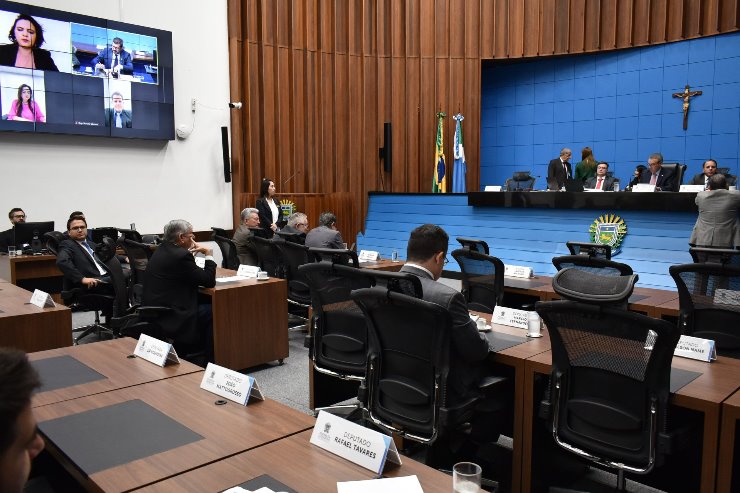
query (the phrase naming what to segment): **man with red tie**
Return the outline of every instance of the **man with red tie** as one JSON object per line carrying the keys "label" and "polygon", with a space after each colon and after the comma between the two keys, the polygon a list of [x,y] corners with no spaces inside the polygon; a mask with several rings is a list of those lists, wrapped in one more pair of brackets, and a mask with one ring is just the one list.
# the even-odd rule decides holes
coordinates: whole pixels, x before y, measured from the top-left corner
{"label": "man with red tie", "polygon": [[615,180],[614,178],[607,176],[609,164],[603,161],[597,164],[596,174],[597,175],[586,180],[584,187],[587,188],[599,190],[612,191]]}

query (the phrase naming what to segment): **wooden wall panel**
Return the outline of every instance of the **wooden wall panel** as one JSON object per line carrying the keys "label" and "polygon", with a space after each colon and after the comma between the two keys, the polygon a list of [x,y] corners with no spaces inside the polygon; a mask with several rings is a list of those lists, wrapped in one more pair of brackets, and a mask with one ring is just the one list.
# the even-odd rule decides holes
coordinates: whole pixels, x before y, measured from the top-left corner
{"label": "wooden wall panel", "polygon": [[[318,213],[321,207],[342,207],[338,212],[346,238],[364,229],[368,191],[427,192],[431,189],[437,110],[446,112],[444,142],[450,169],[453,163],[454,113],[463,112],[468,189],[479,188],[481,62],[488,60],[582,53],[661,43],[739,30],[737,0],[228,0],[231,98],[244,102],[243,110],[231,112],[234,207],[235,216],[251,199],[264,175],[275,179],[280,195],[296,193],[335,195],[344,199],[311,202],[311,211]],[[393,171],[384,173],[377,149],[383,144],[383,122],[393,124]]]}

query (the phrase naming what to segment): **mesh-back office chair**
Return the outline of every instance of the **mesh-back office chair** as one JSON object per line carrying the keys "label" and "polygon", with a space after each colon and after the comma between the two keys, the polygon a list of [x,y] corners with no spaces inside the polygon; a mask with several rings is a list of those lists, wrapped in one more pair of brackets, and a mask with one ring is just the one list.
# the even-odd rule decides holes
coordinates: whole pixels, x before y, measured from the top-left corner
{"label": "mesh-back office chair", "polygon": [[504,264],[500,259],[469,249],[457,249],[451,254],[459,264],[463,278],[462,283],[462,292],[470,309],[492,314],[496,306],[501,304],[504,296]]}
{"label": "mesh-back office chair", "polygon": [[704,247],[690,247],[689,252],[694,263],[704,263],[706,262],[715,263],[723,265],[740,265],[740,250],[736,249],[731,249]]}
{"label": "mesh-back office chair", "polygon": [[124,250],[125,254],[129,261],[131,276],[130,280],[131,288],[130,292],[132,304],[138,304],[141,300],[142,292],[146,277],[146,269],[149,260],[154,253],[150,245],[135,241],[124,236],[118,239],[118,245]]}
{"label": "mesh-back office chair", "polygon": [[723,167],[721,168],[717,168],[717,173],[724,175],[728,186],[736,186],[737,184],[737,176],[730,174],[730,168],[728,167]]}
{"label": "mesh-back office chair", "polygon": [[486,241],[478,239],[460,237],[455,238],[462,246],[462,248],[474,251],[484,254],[489,255],[489,247]]}
{"label": "mesh-back office chair", "polygon": [[512,177],[507,179],[504,186],[505,191],[530,191],[534,189],[536,178],[530,175],[530,171],[518,171],[513,173]]}
{"label": "mesh-back office chair", "polygon": [[224,228],[211,227],[213,237],[215,235],[227,238],[230,236],[227,231],[228,230],[222,229]]}
{"label": "mesh-back office chair", "polygon": [[731,357],[740,358],[740,266],[709,263],[694,263],[670,266],[669,271],[675,282],[678,290],[680,310],[679,326],[683,334],[714,340],[718,354]]}
{"label": "mesh-back office chair", "polygon": [[93,242],[97,244],[101,244],[103,242],[103,238],[107,237],[112,239],[114,242],[118,239],[119,233],[117,228],[113,227],[101,227],[99,228],[93,228],[89,230]]}
{"label": "mesh-back office chair", "polygon": [[238,270],[240,263],[237,253],[237,247],[231,239],[214,234],[212,236],[213,241],[217,244],[222,254],[222,267],[227,269]]}
{"label": "mesh-back office chair", "polygon": [[611,260],[612,250],[610,245],[595,243],[568,241],[567,240],[566,245],[571,255],[584,255],[589,257],[602,258],[607,260]]}
{"label": "mesh-back office chair", "polygon": [[43,238],[46,247],[52,254],[56,256],[58,252],[59,248],[59,244],[66,239],[63,233],[58,231],[54,231],[43,234]]}
{"label": "mesh-back office chair", "polygon": [[328,261],[332,263],[346,265],[351,265],[357,269],[359,266],[359,260],[356,252],[352,250],[325,248],[312,247],[309,250],[310,254],[314,256],[314,260],[318,262],[324,261]]}
{"label": "mesh-back office chair", "polygon": [[139,243],[143,243],[143,239],[141,234],[138,231],[130,229],[124,229],[118,228],[118,231],[121,237],[125,239],[131,240]]}
{"label": "mesh-back office chair", "polygon": [[299,271],[299,267],[308,263],[313,263],[314,257],[309,251],[308,247],[296,243],[282,241],[271,243],[275,245],[280,253],[280,257],[283,263],[284,272],[284,276],[288,283],[288,294],[289,312],[291,304],[300,313],[298,314],[293,311],[290,312],[308,323],[307,311],[310,306],[311,300],[311,296],[307,280],[303,274]]}
{"label": "mesh-back office chair", "polygon": [[[618,489],[625,490],[624,471],[645,474],[655,466],[669,441],[663,433],[666,428],[671,362],[679,336],[678,330],[668,322],[617,308],[594,305],[576,301],[537,302],[536,309],[548,328],[552,344],[552,368],[549,396],[542,403],[549,417],[553,439],[559,446],[587,460],[618,470]],[[652,344],[646,346],[649,336]]]}
{"label": "mesh-back office chair", "polygon": [[552,263],[559,271],[568,268],[573,268],[586,271],[605,276],[625,276],[633,274],[633,270],[629,265],[596,257],[589,257],[581,255],[569,255],[552,258]]}
{"label": "mesh-back office chair", "polygon": [[683,177],[687,168],[687,165],[682,165],[678,163],[664,163],[660,166],[664,169],[669,170],[674,170],[675,182],[675,191],[678,191],[680,186],[683,182]]}
{"label": "mesh-back office chair", "polygon": [[276,277],[281,278],[285,277],[285,263],[281,251],[277,245],[281,240],[276,241],[257,236],[253,236],[252,240],[257,254],[260,269],[267,272],[270,277]]}
{"label": "mesh-back office chair", "polygon": [[298,234],[285,232],[281,230],[277,232],[278,237],[286,241],[297,243],[302,245],[305,244],[305,234]]}

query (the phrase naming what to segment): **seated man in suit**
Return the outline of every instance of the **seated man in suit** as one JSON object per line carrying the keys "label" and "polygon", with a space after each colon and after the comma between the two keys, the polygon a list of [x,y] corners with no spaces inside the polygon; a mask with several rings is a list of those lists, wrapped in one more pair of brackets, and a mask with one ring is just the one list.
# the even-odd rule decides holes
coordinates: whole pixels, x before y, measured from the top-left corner
{"label": "seated man in suit", "polygon": [[548,188],[552,189],[559,190],[563,187],[566,180],[573,177],[569,160],[572,154],[571,150],[567,148],[563,148],[560,152],[560,156],[550,161],[548,168],[547,180]]}
{"label": "seated man in suit", "polygon": [[0,490],[4,493],[22,493],[31,469],[31,462],[44,448],[44,442],[38,432],[31,405],[31,395],[41,384],[38,374],[29,362],[26,354],[15,349],[0,348]]}
{"label": "seated man in suit", "polygon": [[12,208],[9,213],[8,216],[12,226],[11,228],[0,233],[0,252],[7,253],[9,246],[15,246],[14,237],[14,230],[15,224],[25,222],[26,216],[24,212],[21,208]]}
{"label": "seated man in suit", "polygon": [[131,56],[128,52],[124,50],[123,41],[120,37],[115,37],[112,41],[111,47],[107,47],[100,51],[92,61],[95,75],[104,74],[108,71],[115,77],[121,74],[133,74],[133,65]]}
{"label": "seated man in suit", "polygon": [[72,216],[67,223],[67,233],[69,238],[60,243],[56,264],[73,287],[81,287],[106,293],[112,292],[109,275],[105,265],[94,253],[97,245],[87,239],[87,224],[84,216]]}
{"label": "seated man in suit", "polygon": [[123,96],[119,91],[114,91],[111,95],[112,108],[107,108],[105,111],[105,127],[126,128],[132,128],[132,116],[131,111],[123,109]]}
{"label": "seated man in suit", "polygon": [[717,173],[717,162],[713,159],[707,159],[703,164],[703,172],[699,174],[695,175],[689,183],[691,185],[703,185],[708,190],[708,183],[709,179]]}
{"label": "seated man in suit", "polygon": [[654,153],[649,156],[648,161],[648,169],[641,174],[640,183],[655,185],[656,187],[656,191],[676,191],[675,176],[674,171],[662,168],[663,158],[662,153]]}
{"label": "seated man in suit", "polygon": [[337,219],[333,213],[329,212],[322,212],[318,221],[320,225],[307,233],[305,242],[305,246],[310,247],[342,249],[346,248],[340,233],[337,229],[336,225]]}
{"label": "seated man in suit", "polygon": [[294,235],[290,238],[293,239],[297,242],[304,244],[308,229],[308,220],[306,214],[299,212],[295,212],[289,216],[286,226],[280,230],[281,235]]}
{"label": "seated man in suit", "polygon": [[607,176],[608,168],[609,167],[608,163],[602,161],[597,164],[596,176],[589,178],[585,181],[585,188],[600,190],[612,191],[615,180],[614,178]]}
{"label": "seated man in suit", "polygon": [[254,266],[259,266],[258,256],[253,242],[254,234],[251,228],[259,228],[259,216],[257,208],[246,208],[242,210],[240,215],[241,223],[235,232],[232,238],[237,248],[237,254],[240,264]]}
{"label": "seated man in suit", "polygon": [[[210,303],[198,303],[198,286],[215,287],[216,265],[212,255],[212,249],[198,244],[194,241],[193,227],[189,222],[182,220],[171,220],[164,228],[164,240],[158,247],[147,264],[145,282],[143,288],[143,306],[161,306],[173,308],[171,312],[157,319],[157,323],[167,337],[173,339],[177,352],[184,354],[205,348],[207,361],[213,361],[212,311]],[[194,257],[197,252],[205,255],[205,267],[201,268],[197,266]]]}

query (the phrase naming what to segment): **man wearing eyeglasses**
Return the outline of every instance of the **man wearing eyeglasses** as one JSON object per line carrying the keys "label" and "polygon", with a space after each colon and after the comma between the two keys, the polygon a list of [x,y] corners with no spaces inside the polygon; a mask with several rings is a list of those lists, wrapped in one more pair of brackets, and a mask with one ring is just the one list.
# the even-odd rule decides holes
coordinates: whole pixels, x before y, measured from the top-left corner
{"label": "man wearing eyeglasses", "polygon": [[7,253],[9,246],[14,246],[14,228],[16,223],[24,223],[26,218],[25,212],[19,208],[12,208],[8,215],[10,221],[13,227],[0,233],[0,252]]}
{"label": "man wearing eyeglasses", "polygon": [[56,264],[73,287],[82,287],[89,291],[109,293],[113,291],[110,281],[110,277],[107,268],[101,259],[96,256],[95,251],[97,245],[87,239],[87,224],[84,216],[71,216],[67,223],[67,231],[69,239],[60,242]]}
{"label": "man wearing eyeglasses", "polygon": [[717,173],[717,162],[713,159],[707,159],[703,164],[703,172],[693,177],[689,184],[692,185],[703,185],[708,190],[708,186],[709,178]]}
{"label": "man wearing eyeglasses", "polygon": [[308,231],[308,220],[306,214],[297,211],[289,216],[286,226],[280,230],[281,236],[288,235],[293,235],[290,239],[303,244],[305,243],[306,234]]}
{"label": "man wearing eyeglasses", "polygon": [[246,208],[241,211],[240,218],[242,222],[235,231],[232,239],[236,247],[239,263],[243,265],[255,266],[259,266],[259,261],[256,249],[253,242],[254,234],[253,229],[260,228],[259,211],[255,208]]}

